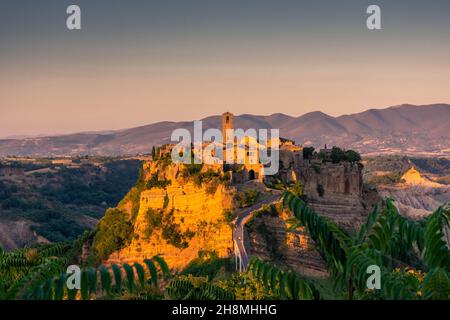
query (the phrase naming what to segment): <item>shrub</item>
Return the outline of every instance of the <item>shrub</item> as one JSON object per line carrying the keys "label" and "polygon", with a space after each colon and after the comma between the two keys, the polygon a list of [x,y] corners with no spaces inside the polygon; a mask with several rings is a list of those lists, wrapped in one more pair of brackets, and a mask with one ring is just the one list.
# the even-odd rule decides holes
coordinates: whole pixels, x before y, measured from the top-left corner
{"label": "shrub", "polygon": [[203,167],[203,164],[188,164],[190,165],[185,165],[182,172],[182,177],[184,178],[188,178],[200,173]]}
{"label": "shrub", "polygon": [[305,147],[303,150],[303,159],[311,159],[314,153],[315,148],[313,147]]}
{"label": "shrub", "polygon": [[248,207],[254,204],[255,204],[261,193],[257,190],[251,189],[249,189],[236,195],[236,199],[238,207],[242,208],[244,207]]}
{"label": "shrub", "polygon": [[162,237],[167,243],[172,245],[180,249],[184,249],[188,247],[187,239],[193,238],[192,232],[188,230],[185,234],[182,233],[178,224],[176,224],[173,216],[174,210],[170,211],[163,216],[162,227]]}
{"label": "shrub", "polygon": [[163,239],[169,244],[181,249],[188,248],[188,241],[195,236],[195,232],[188,229],[184,233],[180,231],[180,226],[176,223],[173,215],[174,211],[173,209],[168,212],[165,212],[164,209],[156,209],[149,208],[146,213],[146,219],[147,225],[145,231],[145,237],[148,238],[152,235],[153,232],[157,230],[161,230],[161,234]]}
{"label": "shrub", "polygon": [[162,210],[155,210],[151,208],[149,208],[146,213],[145,217],[146,217],[147,226],[145,230],[145,236],[146,238],[150,237],[154,230],[157,229],[161,228],[163,220],[164,211]]}
{"label": "shrub", "polygon": [[163,207],[165,210],[168,206],[169,202],[169,197],[167,193],[167,191],[164,197]]}
{"label": "shrub", "polygon": [[93,245],[96,256],[99,261],[107,258],[113,252],[128,244],[132,230],[132,225],[127,219],[127,214],[119,209],[108,209],[105,214],[105,215],[100,221],[98,225]]}
{"label": "shrub", "polygon": [[345,153],[346,160],[350,162],[356,162],[361,161],[361,157],[359,153],[353,150],[347,150]]}
{"label": "shrub", "polygon": [[185,275],[201,276],[208,277],[209,280],[213,280],[220,272],[233,272],[233,261],[228,258],[219,258],[215,251],[199,251],[198,257],[190,262],[180,274]]}
{"label": "shrub", "polygon": [[209,183],[206,188],[206,193],[210,195],[214,195],[215,194],[217,190],[219,185],[219,181],[216,179],[210,182]]}
{"label": "shrub", "polygon": [[146,182],[146,187],[149,189],[156,188],[160,188],[164,189],[171,184],[171,180],[165,179],[159,180],[158,173],[158,172],[154,173],[153,173],[151,177],[147,183]]}
{"label": "shrub", "polygon": [[236,213],[232,210],[224,210],[223,214],[224,218],[224,219],[227,223],[231,223],[236,217]]}
{"label": "shrub", "polygon": [[183,235],[179,230],[178,225],[174,224],[167,224],[162,230],[162,238],[167,241],[167,243],[172,245],[177,248],[182,249],[184,249],[188,247],[188,242],[184,239]]}
{"label": "shrub", "polygon": [[261,223],[257,225],[256,229],[259,234],[262,235],[267,246],[267,249],[271,259],[276,260],[282,260],[283,256],[280,252],[278,241],[276,237],[273,232],[269,229],[263,221]]}

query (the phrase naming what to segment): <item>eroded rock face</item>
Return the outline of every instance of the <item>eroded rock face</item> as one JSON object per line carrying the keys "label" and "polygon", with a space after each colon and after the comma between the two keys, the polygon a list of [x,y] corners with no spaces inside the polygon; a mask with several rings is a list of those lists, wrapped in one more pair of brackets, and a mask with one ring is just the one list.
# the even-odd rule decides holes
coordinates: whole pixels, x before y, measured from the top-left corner
{"label": "eroded rock face", "polygon": [[[358,163],[343,162],[336,164],[326,162],[304,160],[299,153],[285,153],[280,156],[281,169],[280,176],[285,182],[299,180],[310,207],[318,214],[328,218],[347,230],[357,230],[365,220],[367,215],[379,198],[377,192],[363,189],[362,168]],[[284,263],[303,275],[314,277],[326,277],[328,273],[325,263],[317,250],[314,242],[309,236],[306,230],[300,229],[293,232],[287,232],[286,221],[292,217],[292,213],[278,207],[277,214],[266,214],[255,217],[248,227],[251,250],[251,254],[266,260]]]}
{"label": "eroded rock face", "polygon": [[372,207],[378,199],[366,199],[366,195],[363,191],[362,168],[358,163],[342,162],[336,164],[328,162],[324,163],[317,160],[304,160],[299,156],[294,156],[290,161],[284,159],[288,166],[289,170],[294,171],[296,177],[301,183],[303,190],[303,194],[307,197],[309,206],[316,212],[321,215],[331,219],[346,229],[350,230],[358,229]]}
{"label": "eroded rock face", "polygon": [[394,204],[398,208],[399,213],[410,219],[422,219],[432,214],[439,207],[449,202],[450,198],[450,186],[442,185],[438,187],[431,187],[420,185],[413,185],[401,183],[393,186],[378,186],[379,194],[385,198],[391,198],[395,200]]}
{"label": "eroded rock face", "polygon": [[271,261],[285,264],[301,274],[310,277],[327,277],[328,273],[325,263],[316,249],[315,245],[304,228],[291,232],[287,232],[288,225],[286,221],[294,216],[289,211],[281,210],[278,206],[276,215],[270,214],[264,214],[255,216],[247,225],[247,229],[249,237],[250,254],[266,261]]}
{"label": "eroded rock face", "polygon": [[[305,193],[312,199],[316,199],[337,196],[351,198],[359,198],[362,194],[362,175],[361,168],[358,164],[354,164],[347,162],[342,162],[337,164],[329,163],[305,163],[300,166],[300,177],[303,183]],[[323,191],[321,195],[318,190],[317,185],[323,185]]]}
{"label": "eroded rock face", "polygon": [[361,224],[374,204],[366,199],[363,190],[362,170],[361,166],[356,163],[342,162],[337,164],[329,163],[313,163],[306,161],[298,167],[298,176],[303,187],[303,192],[307,197],[309,206],[318,213],[334,221],[346,229],[358,229]]}
{"label": "eroded rock face", "polygon": [[279,178],[283,181],[287,183],[299,181],[303,189],[303,194],[308,198],[308,205],[318,213],[334,221],[346,229],[358,229],[373,206],[380,198],[363,191],[362,166],[357,163],[352,163],[344,161],[336,164],[329,162],[323,162],[318,159],[303,159],[303,152],[287,152],[282,150],[280,153],[280,167]]}
{"label": "eroded rock face", "polygon": [[[218,184],[215,188],[208,184],[196,185],[192,180],[181,177],[182,165],[170,165],[163,168],[156,163],[146,162],[144,166],[146,181],[150,180],[152,176],[157,175],[159,179],[164,179],[172,181],[167,186],[147,189],[141,192],[139,210],[133,226],[133,238],[130,244],[109,257],[108,263],[140,262],[157,254],[163,256],[169,267],[180,270],[188,264],[192,259],[196,258],[200,250],[214,251],[221,257],[229,256],[232,252],[233,245],[231,227],[224,221],[224,211],[232,208],[233,190],[226,187],[222,184]],[[155,228],[149,232],[149,210],[155,214],[171,215],[171,220],[162,223],[176,225],[176,232],[182,235],[187,245],[183,247],[172,244],[163,233],[163,227]],[[130,208],[130,204],[124,203],[123,206]]]}

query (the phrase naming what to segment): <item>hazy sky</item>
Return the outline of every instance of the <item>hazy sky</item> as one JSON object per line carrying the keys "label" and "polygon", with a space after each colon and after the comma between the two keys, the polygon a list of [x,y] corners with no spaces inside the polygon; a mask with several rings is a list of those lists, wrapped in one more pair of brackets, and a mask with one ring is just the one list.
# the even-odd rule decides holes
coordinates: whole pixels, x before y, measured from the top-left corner
{"label": "hazy sky", "polygon": [[[0,136],[66,133],[79,131],[117,129],[152,123],[163,120],[193,120],[228,110],[235,113],[269,114],[279,112],[297,116],[310,111],[319,110],[332,115],[360,112],[369,108],[380,108],[404,103],[423,104],[442,102],[450,103],[450,0],[397,0],[393,1],[335,0],[322,1],[210,0],[130,0],[124,1],[102,0],[0,0]],[[366,9],[369,4],[378,4],[382,10],[382,31],[371,31],[366,28]],[[66,9],[69,4],[78,4],[82,11],[82,31],[66,30]]]}

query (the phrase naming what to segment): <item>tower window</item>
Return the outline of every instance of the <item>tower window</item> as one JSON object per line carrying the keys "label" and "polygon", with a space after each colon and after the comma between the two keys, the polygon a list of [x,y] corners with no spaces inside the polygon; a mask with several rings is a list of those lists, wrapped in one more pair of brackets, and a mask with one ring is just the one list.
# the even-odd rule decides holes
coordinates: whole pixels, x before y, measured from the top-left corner
{"label": "tower window", "polygon": [[226,116],[226,122],[228,125],[229,121],[229,116]]}

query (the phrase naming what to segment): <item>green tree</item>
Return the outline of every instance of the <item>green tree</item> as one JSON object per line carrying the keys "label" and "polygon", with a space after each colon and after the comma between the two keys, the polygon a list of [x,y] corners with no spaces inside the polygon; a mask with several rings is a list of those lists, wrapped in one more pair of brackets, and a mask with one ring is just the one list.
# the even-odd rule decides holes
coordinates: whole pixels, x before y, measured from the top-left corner
{"label": "green tree", "polygon": [[345,157],[347,161],[352,162],[356,162],[361,161],[361,157],[359,153],[353,150],[349,150],[345,151]]}
{"label": "green tree", "polygon": [[306,147],[304,148],[303,149],[303,159],[308,159],[312,158],[313,154],[314,154],[315,148],[313,147]]}
{"label": "green tree", "polygon": [[333,163],[338,163],[344,160],[346,160],[346,155],[344,151],[340,148],[335,146],[333,146],[331,153],[331,159]]}
{"label": "green tree", "polygon": [[93,244],[95,254],[99,261],[105,259],[113,252],[121,248],[129,242],[132,230],[132,226],[127,218],[127,214],[119,209],[115,208],[107,210],[104,217],[99,222]]}

